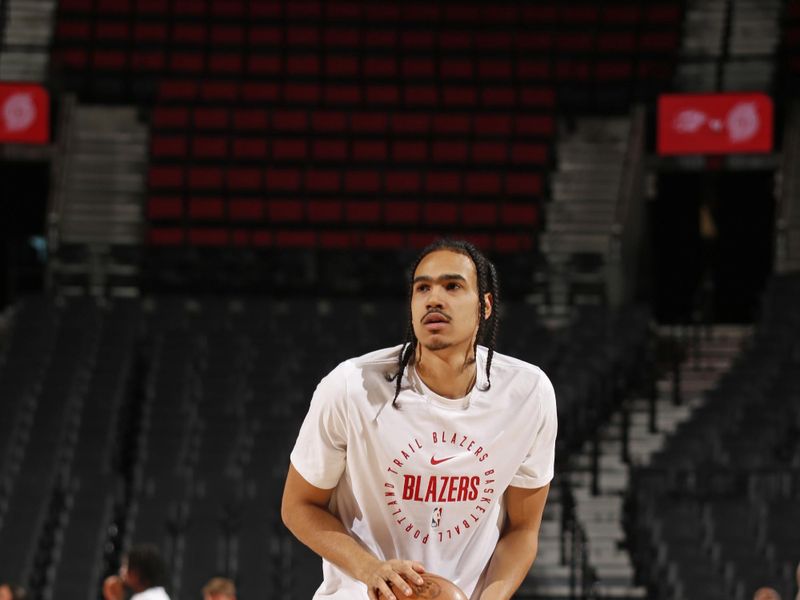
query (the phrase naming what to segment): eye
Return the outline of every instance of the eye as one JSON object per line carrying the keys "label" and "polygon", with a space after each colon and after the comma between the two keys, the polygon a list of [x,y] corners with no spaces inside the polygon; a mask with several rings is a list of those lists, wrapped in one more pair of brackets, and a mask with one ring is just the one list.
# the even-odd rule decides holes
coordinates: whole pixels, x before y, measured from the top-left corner
{"label": "eye", "polygon": [[450,282],[446,285],[446,289],[451,291],[461,289],[461,285],[458,283],[454,282]]}
{"label": "eye", "polygon": [[415,290],[418,292],[424,292],[428,290],[429,289],[429,285],[424,283],[421,283],[416,286]]}

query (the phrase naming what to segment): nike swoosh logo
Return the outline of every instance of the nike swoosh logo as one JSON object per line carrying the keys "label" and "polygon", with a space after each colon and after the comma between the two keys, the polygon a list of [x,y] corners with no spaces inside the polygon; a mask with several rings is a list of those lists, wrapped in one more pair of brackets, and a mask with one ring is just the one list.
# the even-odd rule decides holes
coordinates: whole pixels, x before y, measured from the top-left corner
{"label": "nike swoosh logo", "polygon": [[456,456],[452,456],[441,459],[436,459],[434,455],[433,457],[432,455],[430,463],[435,466],[437,465],[445,462],[454,458]]}

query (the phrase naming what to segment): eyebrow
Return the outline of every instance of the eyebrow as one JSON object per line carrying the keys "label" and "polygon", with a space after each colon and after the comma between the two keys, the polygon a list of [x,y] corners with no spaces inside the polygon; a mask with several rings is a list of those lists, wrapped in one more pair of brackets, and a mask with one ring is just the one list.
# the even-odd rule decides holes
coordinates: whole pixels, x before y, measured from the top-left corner
{"label": "eyebrow", "polygon": [[[439,282],[453,280],[458,280],[466,282],[466,278],[459,274],[444,274],[435,279]],[[431,276],[424,275],[420,275],[413,279],[412,284],[416,284],[416,283],[421,281],[430,282],[434,280]]]}

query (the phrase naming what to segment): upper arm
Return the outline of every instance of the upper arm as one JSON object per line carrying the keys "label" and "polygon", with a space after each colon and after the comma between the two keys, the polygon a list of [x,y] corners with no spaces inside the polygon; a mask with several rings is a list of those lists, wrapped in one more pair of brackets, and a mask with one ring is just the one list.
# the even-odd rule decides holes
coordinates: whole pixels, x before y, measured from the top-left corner
{"label": "upper arm", "polygon": [[550,485],[549,483],[541,487],[535,488],[526,488],[509,486],[505,493],[505,501],[507,516],[507,529],[523,529],[538,532],[541,521]]}
{"label": "upper arm", "polygon": [[334,488],[328,489],[319,488],[313,485],[304,479],[291,463],[290,464],[284,488],[281,507],[281,513],[284,523],[291,515],[292,509],[304,505],[311,504],[323,508],[327,508],[329,504]]}

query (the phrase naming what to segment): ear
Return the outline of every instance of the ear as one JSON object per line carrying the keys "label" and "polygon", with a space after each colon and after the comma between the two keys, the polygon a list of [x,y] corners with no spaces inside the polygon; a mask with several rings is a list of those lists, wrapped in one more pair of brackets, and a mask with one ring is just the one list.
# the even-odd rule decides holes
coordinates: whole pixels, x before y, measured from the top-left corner
{"label": "ear", "polygon": [[491,317],[493,310],[493,295],[488,292],[484,294],[484,304],[485,308],[484,313],[484,319],[487,320]]}

